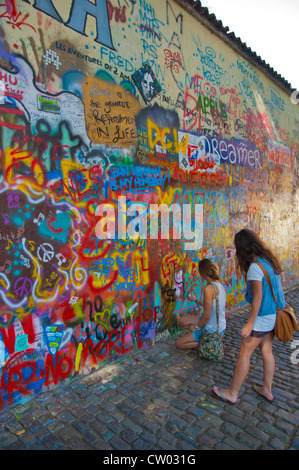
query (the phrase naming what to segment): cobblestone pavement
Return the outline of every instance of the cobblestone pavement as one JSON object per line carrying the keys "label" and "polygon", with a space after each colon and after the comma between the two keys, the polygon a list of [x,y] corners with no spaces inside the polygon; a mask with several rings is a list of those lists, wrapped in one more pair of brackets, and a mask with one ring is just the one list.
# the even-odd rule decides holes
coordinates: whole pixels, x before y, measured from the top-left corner
{"label": "cobblestone pavement", "polygon": [[[225,359],[221,365],[198,359],[197,351],[178,351],[175,346],[175,338],[169,337],[149,348],[140,350],[133,355],[113,362],[88,376],[77,378],[51,392],[42,393],[25,405],[18,405],[0,414],[0,449],[56,450],[60,449],[93,450],[149,450],[153,451],[178,450],[184,451],[213,450],[299,450],[299,363],[299,332],[294,334],[293,341],[285,344],[275,339],[274,348],[276,367],[273,391],[275,401],[271,403],[261,397],[252,389],[252,384],[262,384],[262,361],[259,351],[253,354],[249,375],[243,385],[236,405],[227,404],[211,396],[212,385],[227,386],[231,380],[241,340],[239,333],[248,316],[248,308],[228,318],[225,340]],[[298,319],[299,313],[299,287],[286,294],[287,301],[293,305]]]}

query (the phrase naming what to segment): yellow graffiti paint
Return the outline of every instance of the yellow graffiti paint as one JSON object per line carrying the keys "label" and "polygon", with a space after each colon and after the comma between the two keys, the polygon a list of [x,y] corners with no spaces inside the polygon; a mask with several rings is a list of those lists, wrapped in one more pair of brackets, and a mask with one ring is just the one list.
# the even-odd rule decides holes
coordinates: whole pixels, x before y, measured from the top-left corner
{"label": "yellow graffiti paint", "polygon": [[149,261],[148,254],[147,250],[144,250],[141,254],[139,250],[133,253],[132,260],[132,265],[136,267],[137,271],[137,275],[135,272],[135,279],[136,285],[147,285],[150,283],[149,270],[150,270],[149,265]]}
{"label": "yellow graffiti paint", "polygon": [[[7,182],[11,184],[16,182],[20,183],[24,180],[29,180],[34,189],[35,184],[37,188],[46,184],[46,175],[44,170],[41,164],[38,159],[32,156],[32,152],[26,151],[28,150],[17,151],[11,148],[6,148],[4,152],[4,163],[5,175]],[[28,176],[23,174],[18,175],[18,169],[21,165],[27,165],[30,169],[31,175]]]}
{"label": "yellow graffiti paint", "polygon": [[106,309],[102,312],[96,312],[94,316],[94,319],[96,323],[102,326],[106,329],[107,333],[109,330],[109,325],[108,320],[110,319],[111,313],[108,309]]}
{"label": "yellow graffiti paint", "polygon": [[81,342],[80,342],[77,349],[75,361],[75,371],[78,372],[79,370],[81,357],[83,346]]}
{"label": "yellow graffiti paint", "polygon": [[148,139],[149,145],[152,150],[158,142],[161,146],[167,150],[171,150],[174,144],[176,153],[182,152],[184,156],[187,152],[188,142],[188,134],[186,134],[185,139],[178,140],[178,134],[176,129],[173,129],[173,139],[171,136],[168,143],[166,141],[166,136],[170,134],[170,128],[160,129],[149,117],[147,121]]}

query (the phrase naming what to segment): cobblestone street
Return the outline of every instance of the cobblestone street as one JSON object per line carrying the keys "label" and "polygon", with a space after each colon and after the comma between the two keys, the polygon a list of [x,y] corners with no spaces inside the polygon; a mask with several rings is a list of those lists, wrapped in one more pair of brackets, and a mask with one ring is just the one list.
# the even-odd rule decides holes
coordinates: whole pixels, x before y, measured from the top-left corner
{"label": "cobblestone street", "polygon": [[[175,345],[175,338],[164,339],[150,348],[141,350],[131,356],[114,362],[89,376],[77,378],[53,391],[41,394],[23,406],[16,406],[0,414],[0,449],[21,449],[44,450],[66,449],[87,450],[192,450],[299,450],[299,383],[298,364],[299,354],[295,352],[299,347],[299,333],[295,333],[292,343],[282,344],[275,338],[274,349],[276,364],[273,392],[275,400],[271,403],[259,396],[252,388],[253,384],[262,384],[262,361],[259,351],[253,354],[249,375],[243,385],[237,405],[230,405],[218,400],[210,394],[212,386],[227,386],[230,382],[236,361],[241,338],[239,332],[248,315],[248,308],[229,317],[225,338],[225,359],[221,365],[199,360],[196,351],[178,351]],[[294,308],[298,319],[299,311],[299,287],[287,293],[286,298]]]}

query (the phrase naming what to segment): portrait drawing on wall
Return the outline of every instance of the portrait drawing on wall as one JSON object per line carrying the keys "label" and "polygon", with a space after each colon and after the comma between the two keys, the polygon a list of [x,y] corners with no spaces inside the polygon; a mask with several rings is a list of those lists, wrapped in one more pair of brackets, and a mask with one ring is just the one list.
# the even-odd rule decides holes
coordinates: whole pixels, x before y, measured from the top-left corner
{"label": "portrait drawing on wall", "polygon": [[156,95],[160,93],[161,87],[156,78],[149,64],[146,64],[143,66],[132,75],[132,79],[139,90],[146,104],[150,102]]}

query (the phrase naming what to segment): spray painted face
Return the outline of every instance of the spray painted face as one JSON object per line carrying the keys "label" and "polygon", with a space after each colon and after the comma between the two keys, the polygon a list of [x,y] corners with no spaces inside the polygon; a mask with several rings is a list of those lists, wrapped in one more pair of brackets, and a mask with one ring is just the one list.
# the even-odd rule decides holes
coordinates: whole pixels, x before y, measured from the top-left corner
{"label": "spray painted face", "polygon": [[151,100],[153,97],[154,86],[154,82],[152,77],[150,73],[145,73],[141,82],[143,94],[145,99],[147,102]]}

